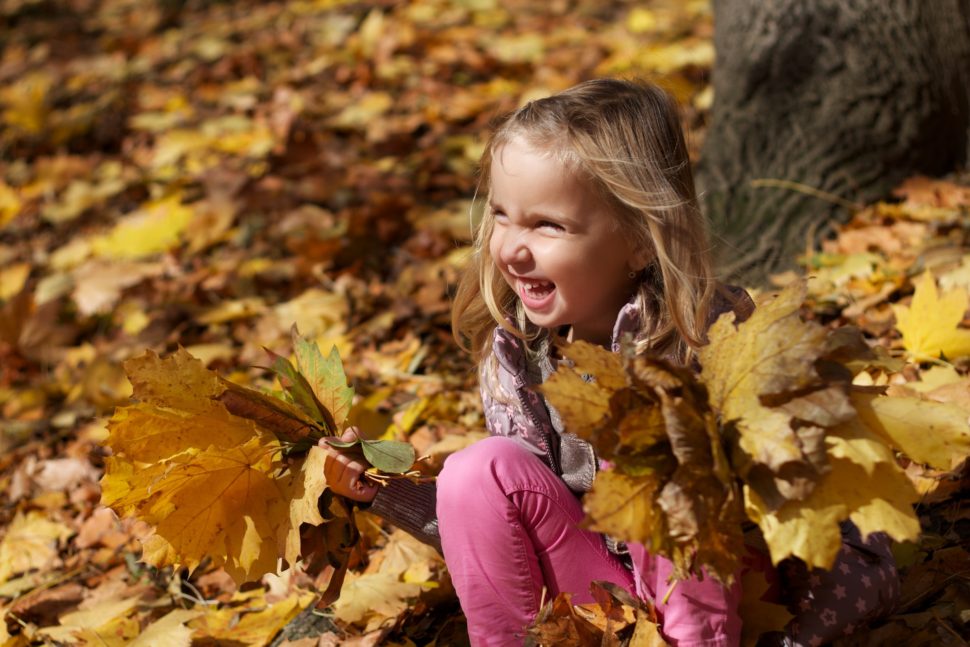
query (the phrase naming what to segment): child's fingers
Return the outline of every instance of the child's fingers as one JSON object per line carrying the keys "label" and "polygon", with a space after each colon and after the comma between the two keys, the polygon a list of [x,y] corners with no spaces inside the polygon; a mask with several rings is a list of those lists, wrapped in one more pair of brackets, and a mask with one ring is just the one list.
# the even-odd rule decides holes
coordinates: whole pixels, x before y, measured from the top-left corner
{"label": "child's fingers", "polygon": [[[334,448],[328,441],[334,440],[334,437],[325,437],[318,439],[317,445],[329,451],[336,451],[351,455],[358,459],[362,458],[363,455],[359,444],[351,447],[346,447]],[[353,442],[360,437],[359,428],[355,426],[347,428],[336,440],[345,443]]]}
{"label": "child's fingers", "polygon": [[347,470],[352,461],[347,455],[341,452],[332,449],[327,452],[325,460],[324,472],[328,482],[332,486],[338,485],[347,481]]}
{"label": "child's fingers", "polygon": [[327,453],[324,466],[324,475],[328,485],[335,493],[359,501],[370,501],[376,493],[376,484],[366,482],[362,477],[367,467],[345,453],[331,447],[326,446]]}

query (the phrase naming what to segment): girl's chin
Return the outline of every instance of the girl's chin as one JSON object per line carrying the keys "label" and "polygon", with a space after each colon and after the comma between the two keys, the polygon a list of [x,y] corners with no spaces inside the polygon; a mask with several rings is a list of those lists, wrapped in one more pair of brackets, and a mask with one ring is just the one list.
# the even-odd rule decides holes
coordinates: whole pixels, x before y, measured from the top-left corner
{"label": "girl's chin", "polygon": [[537,327],[549,329],[556,329],[567,323],[552,313],[535,312],[526,307],[525,312],[526,316],[531,323]]}

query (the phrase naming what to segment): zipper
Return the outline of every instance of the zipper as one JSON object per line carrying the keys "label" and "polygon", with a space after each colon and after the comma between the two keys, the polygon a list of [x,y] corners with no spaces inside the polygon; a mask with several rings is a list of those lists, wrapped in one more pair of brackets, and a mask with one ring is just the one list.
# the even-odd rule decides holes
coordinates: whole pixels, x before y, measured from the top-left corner
{"label": "zipper", "polygon": [[561,468],[553,457],[549,441],[541,431],[545,426],[540,421],[538,416],[530,404],[529,399],[524,393],[526,386],[525,381],[519,374],[514,377],[516,385],[516,393],[522,408],[540,437],[536,439],[540,442],[547,459],[547,463],[556,475],[561,477]]}

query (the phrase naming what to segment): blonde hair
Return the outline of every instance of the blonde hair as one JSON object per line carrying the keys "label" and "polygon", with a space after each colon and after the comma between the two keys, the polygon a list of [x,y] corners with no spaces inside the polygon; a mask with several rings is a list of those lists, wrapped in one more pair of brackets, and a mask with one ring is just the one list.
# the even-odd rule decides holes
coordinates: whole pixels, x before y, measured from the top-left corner
{"label": "blonde hair", "polygon": [[[481,161],[477,196],[489,197],[491,159],[503,146],[520,137],[537,151],[546,152],[583,180],[607,202],[621,229],[653,260],[640,276],[636,296],[640,328],[635,337],[636,353],[653,352],[687,362],[693,349],[703,344],[714,284],[707,226],[698,207],[687,149],[675,101],[661,89],[650,83],[610,79],[589,80],[555,95],[531,102],[502,119],[489,139]],[[491,336],[496,326],[502,326],[521,338],[531,340],[546,333],[527,323],[515,292],[507,285],[488,250],[495,217],[486,209],[474,237],[474,255],[458,286],[452,313],[452,329],[457,342],[481,363],[491,353]]]}

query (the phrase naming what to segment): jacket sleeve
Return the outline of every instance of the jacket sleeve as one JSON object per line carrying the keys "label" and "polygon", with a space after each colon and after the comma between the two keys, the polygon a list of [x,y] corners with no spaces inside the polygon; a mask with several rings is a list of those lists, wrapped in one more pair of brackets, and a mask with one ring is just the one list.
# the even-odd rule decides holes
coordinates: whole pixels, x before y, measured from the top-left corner
{"label": "jacket sleeve", "polygon": [[424,483],[415,483],[407,479],[393,479],[385,486],[381,487],[368,510],[412,535],[420,541],[432,546],[441,552],[440,540],[436,510],[436,484],[432,482]]}
{"label": "jacket sleeve", "polygon": [[[371,504],[368,511],[404,530],[422,542],[432,546],[441,552],[441,546],[436,509],[437,489],[436,483],[415,483],[406,479],[393,479],[385,486],[381,487]],[[490,434],[508,435],[510,422],[505,405],[494,400],[490,392],[494,385],[487,375],[480,373],[480,382],[487,428]]]}

